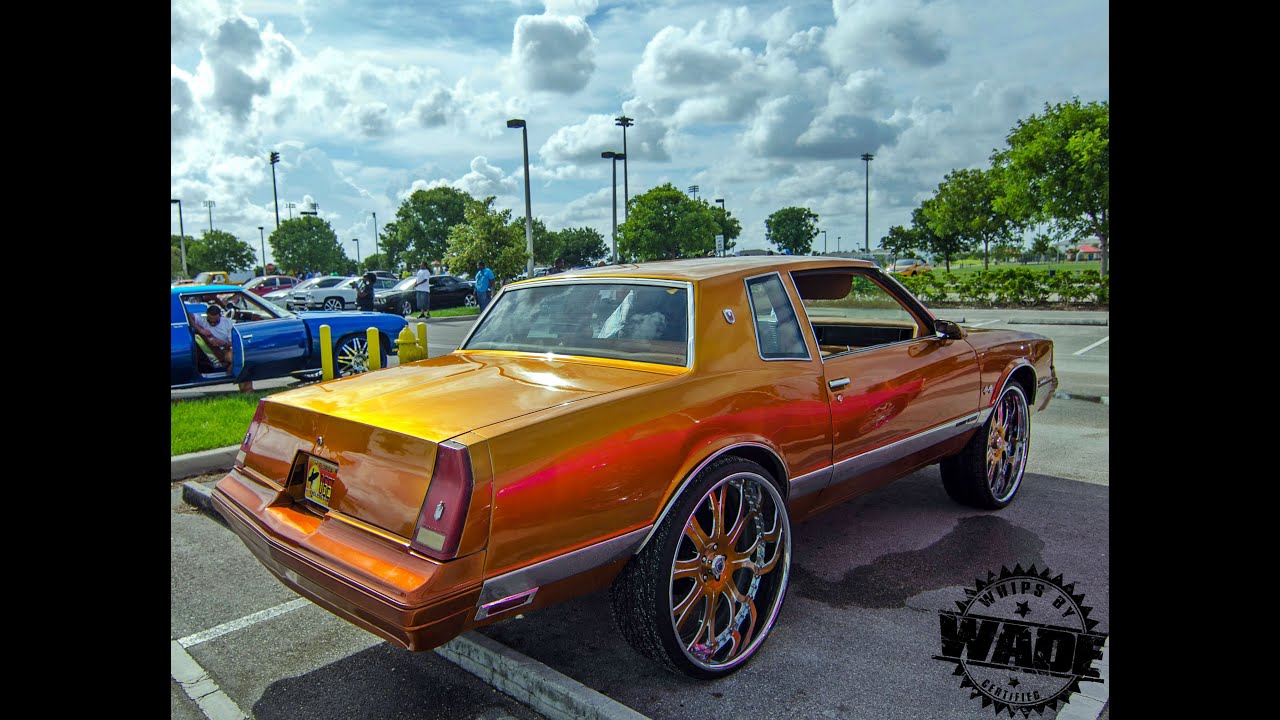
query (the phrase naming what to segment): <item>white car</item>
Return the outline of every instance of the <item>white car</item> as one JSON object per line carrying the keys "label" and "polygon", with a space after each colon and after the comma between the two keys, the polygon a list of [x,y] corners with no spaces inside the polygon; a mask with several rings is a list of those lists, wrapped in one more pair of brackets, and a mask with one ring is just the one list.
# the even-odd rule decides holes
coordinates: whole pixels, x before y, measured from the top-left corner
{"label": "white car", "polygon": [[328,276],[311,279],[294,287],[288,296],[287,305],[288,310],[298,310],[321,309],[328,311],[339,311],[349,307],[354,307],[359,277]]}

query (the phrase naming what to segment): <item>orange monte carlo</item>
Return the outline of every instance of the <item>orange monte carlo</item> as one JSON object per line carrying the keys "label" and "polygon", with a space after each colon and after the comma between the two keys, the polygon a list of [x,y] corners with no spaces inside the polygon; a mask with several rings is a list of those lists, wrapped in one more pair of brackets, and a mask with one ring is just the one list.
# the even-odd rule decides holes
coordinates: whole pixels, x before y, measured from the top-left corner
{"label": "orange monte carlo", "polygon": [[887,273],[867,261],[813,257],[760,256],[679,260],[574,271],[507,284],[481,315],[459,349],[447,355],[287,391],[261,399],[233,468],[214,490],[216,507],[259,560],[284,584],[344,619],[410,650],[430,650],[470,629],[608,586],[619,632],[636,650],[669,668],[703,679],[728,675],[755,656],[777,620],[788,587],[795,522],[936,462],[947,494],[966,505],[995,510],[1014,500],[1026,467],[1032,411],[1047,407],[1057,385],[1051,340],[1028,332],[962,328],[934,316]]}

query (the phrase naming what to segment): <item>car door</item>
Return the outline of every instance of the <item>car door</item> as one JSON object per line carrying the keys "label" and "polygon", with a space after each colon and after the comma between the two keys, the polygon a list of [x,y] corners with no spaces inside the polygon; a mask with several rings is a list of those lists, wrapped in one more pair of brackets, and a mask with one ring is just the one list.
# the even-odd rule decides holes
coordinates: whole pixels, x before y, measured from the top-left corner
{"label": "car door", "polygon": [[309,347],[309,334],[304,322],[296,317],[280,315],[248,293],[238,293],[238,302],[248,303],[259,317],[265,315],[268,319],[234,323],[232,331],[233,363],[232,374],[240,380],[260,379],[284,375],[307,366]]}
{"label": "car door", "polygon": [[873,269],[841,268],[793,273],[793,279],[801,295],[808,324],[821,350],[833,432],[833,476],[818,504],[827,505],[870,490],[897,477],[903,463],[916,462],[922,453],[972,427],[978,406],[980,382],[976,353],[966,341],[941,339],[934,334],[930,316],[897,285]]}
{"label": "car door", "polygon": [[193,351],[193,336],[183,303],[177,293],[171,293],[171,385],[179,385],[192,382],[195,376],[195,357]]}

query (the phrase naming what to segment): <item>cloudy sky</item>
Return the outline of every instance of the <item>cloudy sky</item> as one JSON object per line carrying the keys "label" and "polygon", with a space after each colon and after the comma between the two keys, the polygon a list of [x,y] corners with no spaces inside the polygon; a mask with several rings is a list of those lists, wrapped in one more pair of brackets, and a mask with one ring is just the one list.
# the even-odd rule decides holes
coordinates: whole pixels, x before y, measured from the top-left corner
{"label": "cloudy sky", "polygon": [[[1045,103],[1109,100],[1109,6],[1107,0],[828,0],[705,2],[682,0],[245,1],[173,0],[171,7],[171,193],[181,200],[186,234],[198,236],[210,226],[205,201],[213,201],[212,224],[259,248],[258,226],[276,227],[269,151],[281,153],[276,172],[282,220],[315,202],[351,257],[374,252],[373,212],[381,228],[411,191],[448,184],[524,215],[522,132],[505,127],[508,118],[527,119],[533,215],[552,229],[590,226],[611,237],[614,163],[600,152],[623,150],[622,113],[635,119],[626,133],[627,179],[632,197],[667,182],[711,200],[721,198],[743,226],[740,248],[766,248],[764,219],[783,206],[806,206],[818,215],[830,251],[864,245],[865,164],[859,157],[870,151],[870,244],[874,248],[892,225],[910,225],[910,213],[953,168],[983,168],[1017,120],[1042,111]],[[623,220],[624,171],[618,163],[619,222]],[[171,233],[179,230],[178,205],[171,205]]]}

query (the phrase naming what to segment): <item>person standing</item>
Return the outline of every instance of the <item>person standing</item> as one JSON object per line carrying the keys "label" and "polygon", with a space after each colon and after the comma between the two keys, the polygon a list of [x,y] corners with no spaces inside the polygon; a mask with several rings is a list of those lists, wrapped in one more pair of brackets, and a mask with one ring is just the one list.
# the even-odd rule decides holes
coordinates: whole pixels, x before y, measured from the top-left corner
{"label": "person standing", "polygon": [[358,285],[356,300],[357,309],[367,311],[374,311],[374,293],[376,277],[373,272],[366,272],[363,277],[362,282]]}
{"label": "person standing", "polygon": [[482,312],[485,308],[489,301],[494,280],[494,273],[487,267],[485,262],[482,259],[478,264],[478,269],[475,280],[475,285],[478,307]]}
{"label": "person standing", "polygon": [[430,279],[432,275],[428,262],[424,260],[421,263],[419,271],[416,275],[415,286],[414,285],[416,305],[419,317],[430,318]]}

